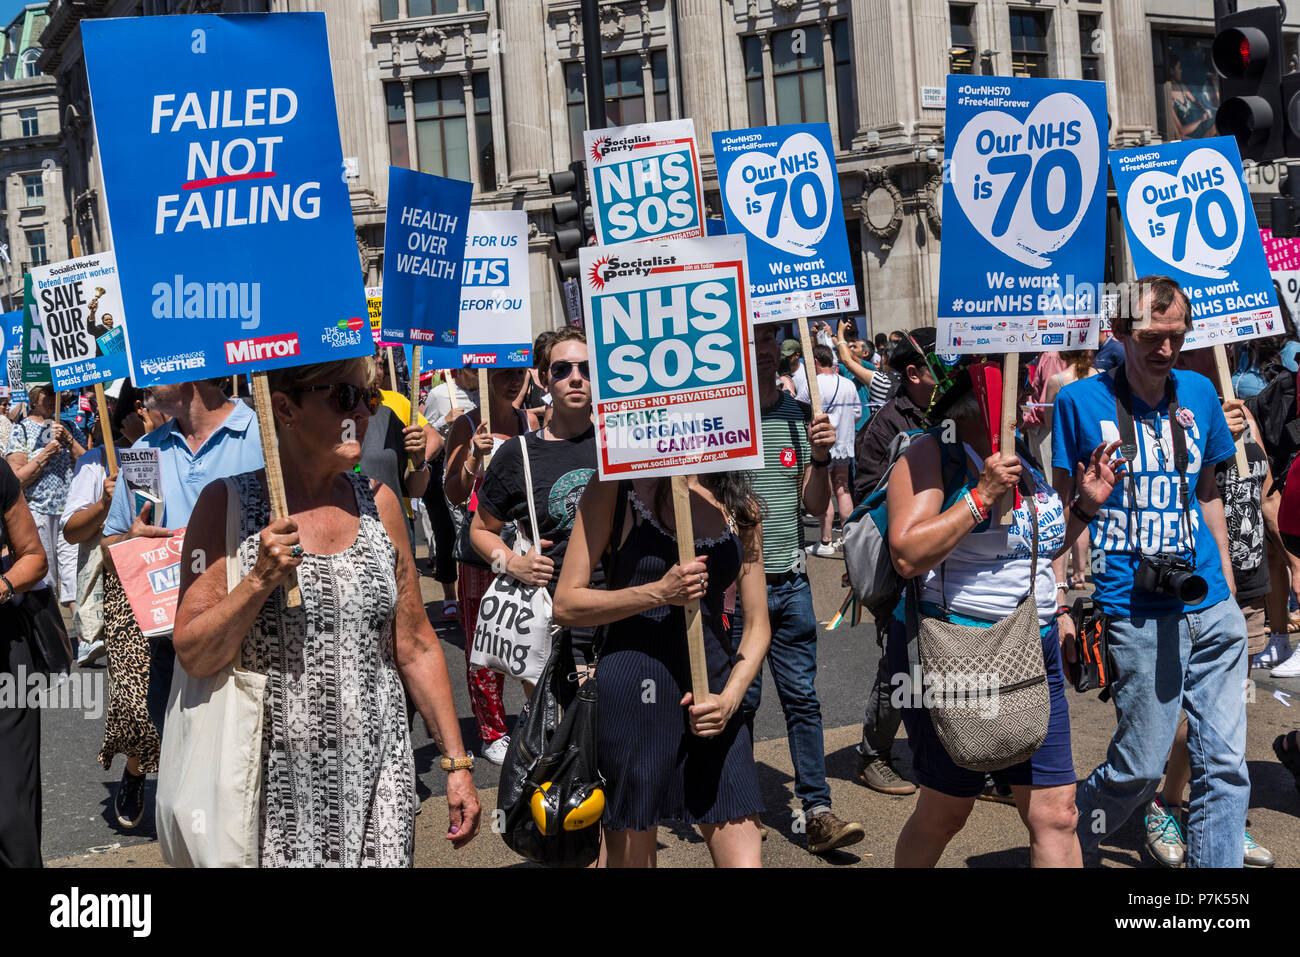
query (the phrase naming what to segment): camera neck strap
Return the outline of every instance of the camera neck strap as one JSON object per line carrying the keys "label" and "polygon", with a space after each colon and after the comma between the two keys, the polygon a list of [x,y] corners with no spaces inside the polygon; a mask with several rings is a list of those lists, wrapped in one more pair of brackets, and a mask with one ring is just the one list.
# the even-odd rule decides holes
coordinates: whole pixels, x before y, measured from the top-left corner
{"label": "camera neck strap", "polygon": [[[1132,404],[1132,395],[1123,363],[1115,369],[1115,384],[1117,420],[1121,443],[1121,449],[1126,465],[1124,472],[1128,490],[1129,533],[1131,538],[1131,518],[1137,507],[1136,486],[1133,467],[1137,461],[1139,450]],[[1173,452],[1174,467],[1179,479],[1178,486],[1182,509],[1180,520],[1186,521],[1189,539],[1191,535],[1190,500],[1188,477],[1189,461],[1185,429],[1177,416],[1180,408],[1172,377],[1165,380],[1165,396],[1170,424]],[[1194,567],[1195,547],[1189,546]],[[1140,553],[1141,546],[1139,534],[1138,549]]]}

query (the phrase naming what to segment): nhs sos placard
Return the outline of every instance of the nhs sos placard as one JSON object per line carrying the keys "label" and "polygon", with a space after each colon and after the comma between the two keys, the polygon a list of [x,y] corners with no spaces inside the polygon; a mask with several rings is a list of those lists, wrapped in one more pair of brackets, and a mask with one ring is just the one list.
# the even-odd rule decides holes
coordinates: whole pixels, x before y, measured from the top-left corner
{"label": "nhs sos placard", "polygon": [[701,237],[705,235],[700,164],[693,120],[686,119],[584,131],[589,193],[600,245]]}

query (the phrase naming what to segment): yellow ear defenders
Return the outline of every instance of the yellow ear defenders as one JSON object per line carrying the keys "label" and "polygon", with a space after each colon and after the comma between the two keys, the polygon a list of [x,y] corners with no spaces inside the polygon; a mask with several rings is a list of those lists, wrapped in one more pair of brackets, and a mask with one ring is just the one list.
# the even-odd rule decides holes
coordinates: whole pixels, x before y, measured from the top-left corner
{"label": "yellow ear defenders", "polygon": [[557,833],[556,822],[560,820],[562,829],[566,831],[577,831],[595,824],[601,819],[605,806],[605,796],[602,788],[595,784],[585,785],[574,790],[569,795],[564,808],[557,807],[558,795],[550,795],[549,790],[552,782],[547,781],[534,790],[530,800],[530,807],[535,824],[543,835]]}

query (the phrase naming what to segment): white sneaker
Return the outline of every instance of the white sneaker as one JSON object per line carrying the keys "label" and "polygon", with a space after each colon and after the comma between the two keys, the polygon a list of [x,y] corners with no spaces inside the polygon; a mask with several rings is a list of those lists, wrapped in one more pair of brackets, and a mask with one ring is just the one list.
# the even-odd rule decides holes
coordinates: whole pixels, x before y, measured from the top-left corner
{"label": "white sneaker", "polygon": [[817,557],[830,558],[836,557],[839,554],[833,544],[818,542],[806,547],[806,551],[809,555]]}
{"label": "white sneaker", "polygon": [[92,643],[88,643],[84,641],[79,642],[76,662],[77,666],[85,666],[94,663],[107,655],[105,641],[101,638]]}
{"label": "white sneaker", "polygon": [[509,749],[510,741],[509,736],[502,736],[481,749],[481,754],[484,759],[497,766],[502,765]]}
{"label": "white sneaker", "polygon": [[1282,663],[1275,666],[1271,669],[1270,674],[1273,677],[1287,678],[1300,677],[1300,654],[1291,653],[1287,652],[1282,658]]}

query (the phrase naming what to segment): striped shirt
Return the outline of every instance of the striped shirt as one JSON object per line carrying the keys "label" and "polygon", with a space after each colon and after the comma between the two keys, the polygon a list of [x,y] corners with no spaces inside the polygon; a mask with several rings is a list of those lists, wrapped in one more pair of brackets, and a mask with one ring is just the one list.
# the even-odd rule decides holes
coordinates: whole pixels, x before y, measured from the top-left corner
{"label": "striped shirt", "polygon": [[776,407],[762,410],[761,423],[765,462],[764,467],[750,474],[756,493],[765,502],[767,513],[762,526],[762,543],[765,574],[782,574],[802,565],[802,532],[800,517],[802,478],[811,456],[806,426],[810,419],[810,409],[783,392]]}

